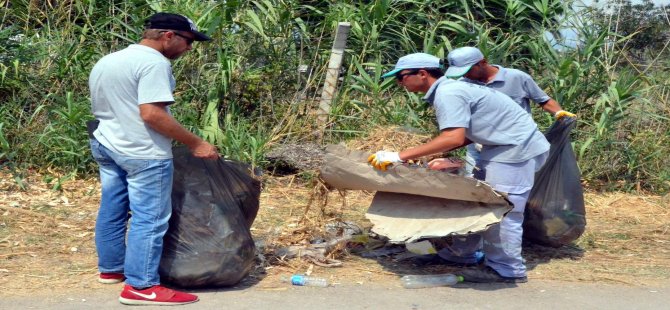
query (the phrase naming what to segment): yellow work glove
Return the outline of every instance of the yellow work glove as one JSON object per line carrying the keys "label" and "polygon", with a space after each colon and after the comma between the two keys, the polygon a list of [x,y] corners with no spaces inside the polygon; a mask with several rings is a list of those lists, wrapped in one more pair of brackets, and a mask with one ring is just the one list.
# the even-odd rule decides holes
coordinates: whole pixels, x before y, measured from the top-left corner
{"label": "yellow work glove", "polygon": [[570,112],[562,110],[559,111],[554,114],[556,115],[554,115],[557,120],[559,120],[564,117],[576,118],[576,115]]}
{"label": "yellow work glove", "polygon": [[400,163],[404,162],[399,158],[399,153],[397,152],[379,151],[374,154],[370,155],[367,160],[374,168],[382,171],[386,171],[388,166],[392,165],[396,163]]}

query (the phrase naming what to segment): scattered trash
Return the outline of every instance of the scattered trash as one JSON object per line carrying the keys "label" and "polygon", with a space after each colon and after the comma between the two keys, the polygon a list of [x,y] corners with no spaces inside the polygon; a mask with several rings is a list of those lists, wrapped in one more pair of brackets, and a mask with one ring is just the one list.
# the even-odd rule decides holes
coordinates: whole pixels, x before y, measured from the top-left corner
{"label": "scattered trash", "polygon": [[394,261],[398,261],[397,262],[411,259],[415,257],[422,256],[411,252],[406,251],[402,251],[404,252],[398,254],[393,257]]}
{"label": "scattered trash", "polygon": [[452,274],[436,274],[432,275],[407,275],[402,277],[401,281],[404,288],[413,289],[433,287],[446,286],[451,286],[463,281],[463,277]]}
{"label": "scattered trash", "polygon": [[363,231],[360,226],[353,222],[347,221],[337,221],[335,222],[330,222],[325,225],[325,231],[332,236],[342,236],[344,237],[356,235],[362,235]]}
{"label": "scattered trash", "polygon": [[303,245],[293,245],[281,248],[275,251],[275,255],[286,259],[290,259],[298,257],[306,259],[319,266],[324,267],[338,267],[342,266],[342,262],[338,260],[326,257],[337,248],[342,247],[351,239],[350,235],[349,237],[344,237],[336,238],[322,243]]}
{"label": "scattered trash", "polygon": [[282,280],[284,282],[289,282],[293,285],[300,286],[308,286],[323,287],[327,287],[328,283],[326,279],[316,277],[301,275],[295,274],[297,275],[293,275],[289,278],[284,277]]}
{"label": "scattered trash", "polygon": [[362,252],[360,255],[365,258],[375,258],[387,256],[390,256],[394,254],[404,253],[407,250],[401,246],[394,245],[392,246],[386,247],[369,251],[365,252]]}
{"label": "scattered trash", "polygon": [[430,241],[426,240],[425,240],[418,242],[406,243],[405,245],[408,251],[412,252],[413,253],[421,255],[432,254],[436,254],[437,252],[435,248],[433,246]]}
{"label": "scattered trash", "polygon": [[[292,240],[291,244],[280,248],[276,248],[272,254],[280,260],[284,260],[296,258],[302,258],[318,266],[325,267],[338,267],[342,266],[342,262],[334,258],[344,251],[348,252],[353,247],[360,248],[364,246],[367,248],[368,243],[376,243],[357,223],[345,221],[330,221],[324,225],[323,230],[315,231],[306,231],[301,227],[295,229],[291,232],[287,233],[282,233],[282,235],[300,235],[308,237],[308,239],[302,238],[298,240]],[[383,243],[376,245],[376,247],[382,246]]]}

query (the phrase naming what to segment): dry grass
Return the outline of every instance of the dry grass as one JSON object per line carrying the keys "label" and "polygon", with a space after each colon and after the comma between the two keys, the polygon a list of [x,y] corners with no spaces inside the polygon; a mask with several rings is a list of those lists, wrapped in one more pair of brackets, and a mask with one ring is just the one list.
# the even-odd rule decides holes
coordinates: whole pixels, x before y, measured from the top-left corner
{"label": "dry grass", "polygon": [[97,271],[93,235],[96,206],[99,200],[99,185],[96,180],[78,180],[65,182],[62,192],[52,190],[42,179],[40,175],[32,174],[24,180],[29,188],[25,191],[19,190],[11,176],[3,170],[0,174],[0,286],[10,292],[13,288],[30,287],[45,288],[62,286],[69,287],[78,286],[87,287],[90,282],[82,277],[95,275]]}
{"label": "dry grass", "polygon": [[[358,140],[352,140],[347,143],[347,148],[350,149],[365,151],[372,153],[380,150],[393,151],[399,151],[428,142],[432,138],[430,135],[417,133],[411,130],[395,127],[378,127],[369,131],[368,135],[362,139]],[[426,163],[435,158],[443,156],[439,155],[431,155],[414,160],[409,162],[422,163]]]}
{"label": "dry grass", "polygon": [[[32,174],[23,181],[29,186],[25,191],[19,190],[8,171],[0,171],[0,289],[7,294],[26,294],[37,289],[53,290],[78,289],[102,289],[95,281],[97,273],[93,233],[100,188],[97,179],[64,181],[61,191],[52,191],[41,175]],[[586,193],[587,229],[583,236],[571,245],[558,249],[530,246],[524,248],[531,279],[556,279],[580,281],[646,284],[666,281],[670,276],[670,208],[667,197],[614,193]],[[344,195],[334,192],[324,195],[324,187],[314,180],[306,180],[296,176],[266,178],[261,196],[261,208],[251,231],[257,242],[262,244],[266,259],[247,281],[258,282],[259,287],[271,289],[279,284],[279,275],[308,271],[330,278],[332,282],[367,283],[393,281],[398,274],[449,271],[449,267],[416,267],[387,258],[367,259],[351,254],[345,248],[335,252],[336,258],[344,262],[342,268],[322,268],[300,259],[286,259],[272,255],[276,249],[289,245],[307,244],[312,238],[325,237],[324,225],[330,222],[352,221],[365,228],[371,226],[364,216],[372,197],[370,193],[352,191]]]}
{"label": "dry grass", "polygon": [[427,142],[431,139],[430,135],[420,134],[395,127],[378,127],[369,131],[368,135],[362,139],[358,140],[352,140],[347,143],[347,148],[372,152],[379,150],[398,151]]}

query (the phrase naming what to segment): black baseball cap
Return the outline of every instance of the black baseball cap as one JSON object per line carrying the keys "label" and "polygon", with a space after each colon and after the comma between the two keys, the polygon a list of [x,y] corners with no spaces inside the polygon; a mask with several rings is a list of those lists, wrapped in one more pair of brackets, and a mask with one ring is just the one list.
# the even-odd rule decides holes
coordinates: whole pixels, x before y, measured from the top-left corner
{"label": "black baseball cap", "polygon": [[157,13],[145,20],[145,29],[156,29],[175,30],[188,32],[194,34],[194,41],[208,41],[212,39],[210,37],[198,31],[193,21],[186,17],[178,14],[168,13],[160,12],[162,13]]}

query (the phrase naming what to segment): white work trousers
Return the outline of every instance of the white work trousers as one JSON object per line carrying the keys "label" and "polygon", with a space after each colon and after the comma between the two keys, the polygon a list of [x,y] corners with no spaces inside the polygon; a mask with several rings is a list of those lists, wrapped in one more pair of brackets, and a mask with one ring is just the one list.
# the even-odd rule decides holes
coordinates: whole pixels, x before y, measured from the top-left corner
{"label": "white work trousers", "polygon": [[547,159],[548,151],[542,154],[521,163],[503,163],[480,160],[476,163],[479,170],[474,170],[474,176],[478,179],[485,181],[498,191],[508,193],[508,198],[514,207],[498,224],[490,226],[485,232],[461,237],[454,237],[452,245],[440,251],[439,255],[443,258],[451,261],[463,263],[476,263],[476,250],[481,249],[485,256],[485,264],[497,271],[501,276],[510,277],[521,277],[526,275],[526,268],[521,255],[524,212],[526,203],[533,185],[535,172],[539,170]]}

